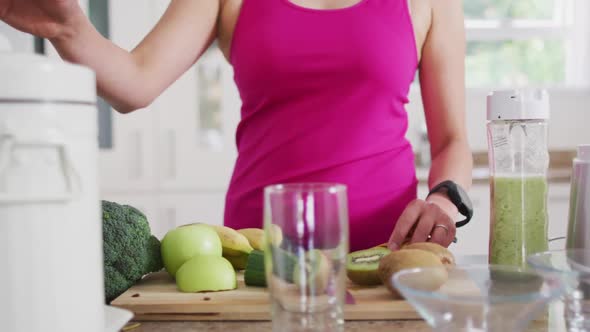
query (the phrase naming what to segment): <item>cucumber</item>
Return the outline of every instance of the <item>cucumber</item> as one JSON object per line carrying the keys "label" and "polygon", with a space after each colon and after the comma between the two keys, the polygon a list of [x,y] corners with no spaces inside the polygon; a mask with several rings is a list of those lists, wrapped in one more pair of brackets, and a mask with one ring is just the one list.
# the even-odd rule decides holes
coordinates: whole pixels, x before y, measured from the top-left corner
{"label": "cucumber", "polygon": [[279,248],[271,248],[273,255],[277,256],[274,260],[275,262],[273,266],[273,275],[289,283],[294,283],[294,276],[295,268],[297,264],[297,257],[293,254],[283,249]]}
{"label": "cucumber", "polygon": [[267,287],[265,272],[264,261],[264,252],[257,250],[253,250],[249,255],[246,266],[244,276],[244,281],[247,286],[260,287]]}
{"label": "cucumber", "polygon": [[[254,250],[249,255],[244,274],[244,281],[247,286],[262,287],[267,287],[264,259],[264,252],[258,250]],[[273,275],[277,276],[277,277],[290,283],[294,283],[294,271],[297,264],[297,260],[295,256],[280,248],[271,248],[274,255],[282,255],[278,260],[275,256],[275,262],[280,262],[281,267],[276,264],[273,267]]]}

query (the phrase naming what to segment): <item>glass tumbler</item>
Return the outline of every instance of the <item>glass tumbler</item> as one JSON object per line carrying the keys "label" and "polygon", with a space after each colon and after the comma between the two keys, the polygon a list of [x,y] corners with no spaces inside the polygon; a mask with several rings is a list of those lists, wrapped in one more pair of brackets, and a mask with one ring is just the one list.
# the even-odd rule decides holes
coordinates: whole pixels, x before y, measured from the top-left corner
{"label": "glass tumbler", "polygon": [[346,186],[339,184],[305,183],[297,184],[280,184],[266,187],[264,197],[264,223],[266,240],[265,261],[265,270],[271,299],[273,331],[320,331],[324,332],[343,331],[344,321],[343,315],[346,287],[346,256],[348,252],[348,211]]}

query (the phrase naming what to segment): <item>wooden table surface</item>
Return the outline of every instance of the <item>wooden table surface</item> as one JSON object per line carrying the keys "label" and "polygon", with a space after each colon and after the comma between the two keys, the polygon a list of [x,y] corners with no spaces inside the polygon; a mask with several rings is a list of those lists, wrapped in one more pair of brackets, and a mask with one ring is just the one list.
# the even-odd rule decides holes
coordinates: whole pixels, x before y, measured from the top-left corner
{"label": "wooden table surface", "polygon": [[[262,322],[248,321],[234,321],[202,322],[196,321],[162,322],[155,321],[151,322],[139,322],[140,326],[128,332],[197,332],[201,331],[222,332],[248,332],[252,331],[261,332],[272,332],[272,327],[270,322],[266,321]],[[431,332],[432,330],[423,320],[390,320],[388,321],[347,321],[345,324],[345,332],[383,332],[400,331],[423,332]],[[564,317],[563,306],[563,302],[557,301],[548,307],[548,315],[541,319],[533,322],[525,332],[566,332]]]}
{"label": "wooden table surface", "polygon": [[[260,332],[270,332],[272,331],[270,322],[142,322],[139,327],[128,332],[196,332],[200,331],[221,332],[249,332],[253,331]],[[345,332],[383,332],[400,331],[423,332],[431,332],[432,330],[425,322],[421,321],[354,321],[345,323]],[[547,323],[533,323],[526,332],[552,332],[556,330],[547,327]]]}
{"label": "wooden table surface", "polygon": [[[272,327],[270,322],[266,321],[262,322],[250,321],[219,321],[215,322],[193,321],[163,322],[154,321],[150,322],[139,322],[140,326],[128,332],[197,332],[201,331],[222,332],[248,332],[252,331],[261,332],[272,332]],[[345,324],[345,332],[386,332],[397,331],[428,332],[433,331],[423,320],[382,320],[380,321],[347,321]],[[566,332],[564,316],[564,305],[562,301],[556,301],[548,307],[547,315],[544,318],[540,317],[530,325],[526,332]]]}

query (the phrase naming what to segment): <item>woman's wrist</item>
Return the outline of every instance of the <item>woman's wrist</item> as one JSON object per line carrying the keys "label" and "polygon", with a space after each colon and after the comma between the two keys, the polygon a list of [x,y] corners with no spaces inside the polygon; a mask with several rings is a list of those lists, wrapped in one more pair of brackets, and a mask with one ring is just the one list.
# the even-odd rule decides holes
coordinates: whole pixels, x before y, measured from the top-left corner
{"label": "woman's wrist", "polygon": [[441,193],[433,193],[426,198],[427,203],[435,204],[441,208],[449,217],[454,220],[457,217],[458,211],[457,207],[455,206],[447,196]]}

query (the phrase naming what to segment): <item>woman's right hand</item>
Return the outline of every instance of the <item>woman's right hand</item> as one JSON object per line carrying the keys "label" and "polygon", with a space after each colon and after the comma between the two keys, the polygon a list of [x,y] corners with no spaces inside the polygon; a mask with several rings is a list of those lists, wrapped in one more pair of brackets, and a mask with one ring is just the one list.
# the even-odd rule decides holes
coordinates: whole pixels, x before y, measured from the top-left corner
{"label": "woman's right hand", "polygon": [[48,39],[57,39],[66,36],[75,32],[77,23],[86,18],[77,0],[0,0],[0,19],[18,30]]}

